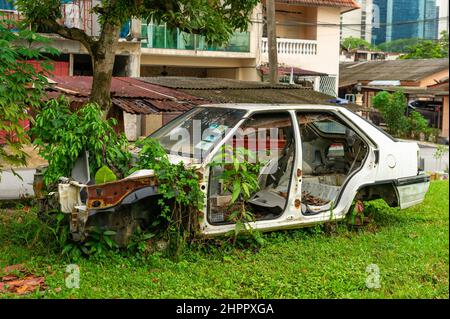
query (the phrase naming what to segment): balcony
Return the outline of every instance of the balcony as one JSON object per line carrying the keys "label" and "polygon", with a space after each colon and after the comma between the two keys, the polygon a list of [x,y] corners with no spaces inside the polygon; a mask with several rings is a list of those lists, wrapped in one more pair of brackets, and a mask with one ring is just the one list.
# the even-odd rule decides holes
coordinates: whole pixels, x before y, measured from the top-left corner
{"label": "balcony", "polygon": [[[317,55],[317,40],[290,39],[282,38],[277,38],[277,53],[280,55]],[[266,55],[268,52],[268,38],[262,38],[261,53]]]}
{"label": "balcony", "polygon": [[144,48],[165,49],[186,50],[213,51],[236,52],[241,52],[246,53],[250,52],[250,36],[249,32],[235,32],[227,44],[220,46],[207,44],[204,36],[183,32],[176,28],[169,28],[165,25],[145,24],[143,22],[141,32],[141,47]]}
{"label": "balcony", "polygon": [[91,11],[94,6],[93,0],[74,0],[72,1],[65,1],[61,8],[62,19],[61,23],[70,28],[77,28],[82,30],[90,36],[98,36],[100,29],[99,25]]}

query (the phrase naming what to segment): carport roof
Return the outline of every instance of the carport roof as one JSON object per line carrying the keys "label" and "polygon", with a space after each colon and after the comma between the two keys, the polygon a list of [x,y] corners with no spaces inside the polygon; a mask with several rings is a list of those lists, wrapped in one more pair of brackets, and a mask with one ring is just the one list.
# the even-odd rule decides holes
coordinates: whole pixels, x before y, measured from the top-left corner
{"label": "carport roof", "polygon": [[445,70],[448,70],[449,66],[449,59],[406,59],[404,60],[380,61],[356,62],[346,62],[340,64],[339,81],[339,86],[342,87],[356,84],[360,81],[391,80],[414,82],[422,80],[424,78]]}
{"label": "carport roof", "polygon": [[[259,82],[233,80],[229,79],[209,78],[171,77],[146,77],[139,79],[148,83],[170,87],[201,99],[211,101],[211,103],[250,103],[273,104],[308,104],[337,105],[334,103],[328,102],[335,97],[296,85],[283,84],[273,85],[269,83]],[[357,104],[349,104],[344,106],[354,111],[361,109]]]}

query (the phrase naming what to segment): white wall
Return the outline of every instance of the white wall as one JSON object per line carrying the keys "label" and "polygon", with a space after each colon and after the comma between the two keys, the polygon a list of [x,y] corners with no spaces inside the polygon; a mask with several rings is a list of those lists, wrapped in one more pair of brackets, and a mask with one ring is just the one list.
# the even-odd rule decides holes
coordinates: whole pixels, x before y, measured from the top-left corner
{"label": "white wall", "polygon": [[437,4],[439,7],[439,17],[440,19],[438,24],[438,28],[439,36],[442,31],[449,31],[449,22],[448,18],[449,14],[449,0],[438,0]]}
{"label": "white wall", "polygon": [[[340,21],[340,8],[326,7],[319,7],[317,11],[317,20],[319,24],[317,27],[317,55],[285,54],[278,54],[278,63],[287,65],[327,74],[334,76],[338,79],[339,75],[340,35],[340,27],[332,26],[319,25],[322,24],[330,24],[339,25]],[[268,63],[268,54],[261,54],[260,64]],[[335,91],[337,92],[338,86],[337,79]]]}

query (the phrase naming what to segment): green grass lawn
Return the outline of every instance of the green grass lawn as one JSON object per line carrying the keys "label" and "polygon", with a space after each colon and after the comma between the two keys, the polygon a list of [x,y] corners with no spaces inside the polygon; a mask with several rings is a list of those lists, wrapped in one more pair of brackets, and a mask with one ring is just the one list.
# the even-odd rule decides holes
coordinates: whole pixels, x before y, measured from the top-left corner
{"label": "green grass lawn", "polygon": [[[266,245],[257,252],[250,250],[234,250],[230,255],[213,248],[208,249],[188,248],[177,264],[155,253],[144,258],[124,257],[118,254],[112,254],[106,257],[93,257],[76,261],[80,268],[81,280],[79,289],[70,289],[65,287],[66,266],[72,262],[51,251],[48,244],[36,241],[36,218],[33,210],[7,209],[0,210],[0,266],[23,263],[30,272],[44,277],[49,288],[44,292],[31,294],[26,297],[63,298],[449,298],[449,207],[448,181],[433,182],[424,203],[403,211],[385,208],[375,213],[373,223],[366,230],[350,231],[342,224],[336,234],[328,234],[320,227],[264,234]],[[380,271],[380,288],[366,288],[366,279],[369,274],[366,269],[369,264],[376,264]]]}

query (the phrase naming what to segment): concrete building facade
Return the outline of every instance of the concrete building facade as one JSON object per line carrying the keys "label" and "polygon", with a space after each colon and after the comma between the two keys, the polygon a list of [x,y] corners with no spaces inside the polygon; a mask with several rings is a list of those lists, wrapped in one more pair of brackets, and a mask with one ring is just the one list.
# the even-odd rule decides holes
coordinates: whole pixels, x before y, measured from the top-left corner
{"label": "concrete building facade", "polygon": [[359,38],[371,43],[372,39],[372,25],[374,21],[374,17],[373,0],[356,0],[360,7],[359,9],[353,10],[342,14],[340,19],[341,27],[340,34],[341,40],[345,38],[350,37]]}
{"label": "concrete building facade", "polygon": [[[130,21],[123,26],[115,63],[113,75],[134,77],[145,76],[177,76],[225,78],[238,80],[257,81],[263,80],[263,75],[260,69],[268,63],[268,51],[266,29],[265,1],[262,1],[255,9],[251,17],[251,24],[246,32],[236,32],[227,44],[220,46],[208,45],[202,36],[185,33],[164,25],[158,25],[151,22],[135,20]],[[358,4],[353,0],[276,0],[277,48],[280,67],[300,68],[316,75],[310,77],[315,89],[336,96],[338,87],[340,39],[340,14],[359,8]],[[78,42],[65,39],[52,33],[47,35],[53,39],[53,46],[61,52],[60,57],[53,57],[65,66],[58,75],[92,75],[92,64],[86,49]],[[92,7],[101,3],[101,0],[73,0],[64,2],[62,6],[62,23],[68,26],[82,29],[90,35],[100,34],[100,27],[96,15],[91,12]],[[2,11],[20,20],[20,14],[12,7],[4,8],[0,7]]]}

